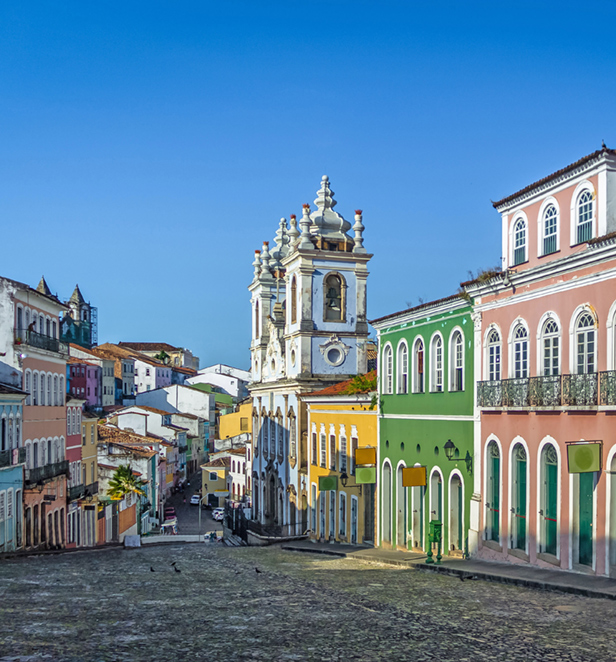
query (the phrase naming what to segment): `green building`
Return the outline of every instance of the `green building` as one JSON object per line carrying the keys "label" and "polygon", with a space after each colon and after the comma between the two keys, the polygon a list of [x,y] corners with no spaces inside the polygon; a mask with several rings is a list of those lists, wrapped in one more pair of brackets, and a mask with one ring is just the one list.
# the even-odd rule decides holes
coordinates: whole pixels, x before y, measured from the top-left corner
{"label": "green building", "polygon": [[[428,536],[431,520],[442,522],[442,553],[456,555],[468,551],[468,533],[473,480],[474,396],[472,308],[464,297],[455,295],[371,321],[378,333],[379,363],[379,414],[378,499],[379,542],[380,546],[428,552]],[[415,467],[416,471],[403,471]]]}

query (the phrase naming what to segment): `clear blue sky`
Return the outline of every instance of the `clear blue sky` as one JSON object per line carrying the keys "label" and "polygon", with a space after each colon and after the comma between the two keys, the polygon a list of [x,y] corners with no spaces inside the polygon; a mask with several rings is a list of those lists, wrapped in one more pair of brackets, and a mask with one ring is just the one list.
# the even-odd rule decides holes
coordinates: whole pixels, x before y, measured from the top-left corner
{"label": "clear blue sky", "polygon": [[42,273],[59,296],[67,299],[77,281],[87,299],[99,308],[99,341],[162,341],[191,348],[205,364],[222,362],[248,368],[250,335],[249,285],[255,248],[274,237],[279,217],[301,212],[301,203],[313,201],[322,174],[329,174],[340,212],[351,221],[354,208],[364,209],[365,246],[371,253],[368,315],[373,318],[455,292],[469,271],[500,264],[500,219],[489,203],[601,147],[601,140],[616,147],[615,2],[369,2],[361,0],[266,1],[29,2],[6,0],[0,4],[0,208],[3,242],[1,274],[36,285]]}

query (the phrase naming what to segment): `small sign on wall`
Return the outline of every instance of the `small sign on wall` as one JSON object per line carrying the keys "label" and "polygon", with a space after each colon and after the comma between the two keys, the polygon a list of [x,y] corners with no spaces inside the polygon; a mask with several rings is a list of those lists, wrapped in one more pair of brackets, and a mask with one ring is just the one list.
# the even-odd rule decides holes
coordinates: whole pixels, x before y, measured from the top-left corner
{"label": "small sign on wall", "polygon": [[426,486],[427,482],[427,468],[423,466],[418,467],[402,468],[402,483],[404,487]]}
{"label": "small sign on wall", "polygon": [[602,467],[602,441],[590,441],[588,442],[567,442],[567,449],[568,469],[569,473],[583,473],[600,471]]}
{"label": "small sign on wall", "polygon": [[356,448],[355,451],[355,466],[366,465],[376,465],[376,448]]}

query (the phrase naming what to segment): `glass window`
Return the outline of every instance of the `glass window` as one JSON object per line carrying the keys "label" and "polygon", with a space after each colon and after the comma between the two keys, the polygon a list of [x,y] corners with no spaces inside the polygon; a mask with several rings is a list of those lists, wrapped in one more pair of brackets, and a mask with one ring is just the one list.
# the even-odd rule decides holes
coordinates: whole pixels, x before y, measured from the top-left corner
{"label": "glass window", "polygon": [[326,437],[325,433],[320,433],[320,451],[321,453],[320,464],[321,467],[326,467]]}
{"label": "glass window", "polygon": [[543,255],[547,255],[556,252],[557,248],[558,213],[556,207],[553,205],[549,205],[544,214],[543,225],[544,234],[543,237]]}
{"label": "glass window", "polygon": [[438,335],[434,337],[432,344],[431,361],[432,369],[432,391],[439,392],[443,391],[443,347],[442,338]]}
{"label": "glass window", "polygon": [[340,495],[339,518],[339,536],[346,536],[346,495],[341,493]]}
{"label": "glass window", "polygon": [[313,465],[317,465],[318,458],[317,439],[317,433],[313,431],[312,436],[312,463]]}
{"label": "glass window", "polygon": [[347,440],[345,436],[340,436],[340,472],[346,472],[347,468]]}
{"label": "glass window", "polygon": [[414,376],[414,393],[424,393],[424,347],[422,339],[418,339],[415,343],[414,347],[413,358],[414,368],[413,366]]}
{"label": "glass window", "polygon": [[523,219],[519,219],[514,226],[514,251],[513,260],[514,266],[524,263],[526,260],[526,223]]}
{"label": "glass window", "polygon": [[549,320],[544,324],[542,337],[543,341],[543,374],[546,376],[554,376],[559,374],[559,331],[558,326],[554,320]]}
{"label": "glass window", "polygon": [[460,391],[464,390],[464,349],[462,335],[459,331],[456,331],[452,339],[451,346],[451,351],[450,362],[452,375],[451,376],[451,388],[455,391]]}
{"label": "glass window", "polygon": [[390,345],[386,346],[383,354],[384,360],[384,366],[385,372],[384,376],[383,391],[386,394],[391,394],[393,390],[393,367],[392,350]]}
{"label": "glass window", "polygon": [[582,243],[591,239],[593,234],[592,229],[593,203],[593,197],[590,191],[584,191],[580,196],[578,200],[577,211],[577,230],[576,243]]}
{"label": "glass window", "polygon": [[408,351],[405,341],[398,346],[398,363],[397,367],[398,385],[398,393],[404,394],[408,393]]}
{"label": "glass window", "polygon": [[529,376],[528,369],[528,335],[526,330],[522,325],[518,325],[515,330],[514,335],[514,378],[526,378]]}
{"label": "glass window", "polygon": [[332,470],[336,470],[336,439],[335,434],[330,434],[330,467]]}
{"label": "glass window", "polygon": [[596,350],[595,348],[596,336],[594,320],[590,314],[584,313],[578,320],[576,327],[577,372],[577,374],[583,374],[594,373],[596,370],[595,356]]}
{"label": "glass window", "polygon": [[499,333],[496,329],[492,329],[488,336],[488,380],[493,381],[501,380],[501,346]]}

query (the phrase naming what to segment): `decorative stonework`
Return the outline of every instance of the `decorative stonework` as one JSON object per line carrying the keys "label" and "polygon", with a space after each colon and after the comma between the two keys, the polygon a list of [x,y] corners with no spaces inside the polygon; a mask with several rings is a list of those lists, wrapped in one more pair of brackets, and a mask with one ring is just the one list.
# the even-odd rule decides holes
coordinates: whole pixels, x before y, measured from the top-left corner
{"label": "decorative stonework", "polygon": [[337,335],[332,335],[327,342],[319,346],[320,351],[327,363],[335,367],[340,366],[345,360],[351,348],[351,347],[343,343]]}

